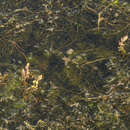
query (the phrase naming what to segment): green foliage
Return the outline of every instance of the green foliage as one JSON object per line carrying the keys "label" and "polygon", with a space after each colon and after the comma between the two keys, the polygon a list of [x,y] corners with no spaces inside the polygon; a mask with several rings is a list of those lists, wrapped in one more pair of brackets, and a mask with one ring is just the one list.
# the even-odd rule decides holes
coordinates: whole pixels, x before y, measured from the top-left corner
{"label": "green foliage", "polygon": [[36,130],[47,130],[55,129],[53,130],[84,130],[88,129],[93,130],[100,129],[125,130],[129,129],[130,114],[130,94],[129,90],[130,82],[130,74],[129,70],[130,62],[130,53],[129,24],[130,20],[128,15],[129,11],[129,3],[118,0],[109,1],[105,0],[98,1],[96,0],[90,1],[92,0],[68,0],[64,1],[56,0],[8,0],[10,1],[4,0],[0,2],[0,85],[0,129],[19,130]]}

